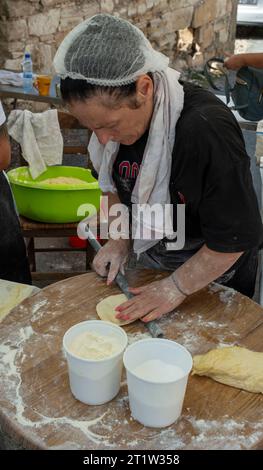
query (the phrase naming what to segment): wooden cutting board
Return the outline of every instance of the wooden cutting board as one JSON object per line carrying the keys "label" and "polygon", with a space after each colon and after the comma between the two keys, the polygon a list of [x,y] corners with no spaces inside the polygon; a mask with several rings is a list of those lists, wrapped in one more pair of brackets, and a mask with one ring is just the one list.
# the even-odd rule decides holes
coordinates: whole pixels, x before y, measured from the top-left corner
{"label": "wooden cutting board", "polygon": [[[69,327],[80,321],[97,318],[95,306],[103,297],[120,292],[117,287],[108,287],[94,272],[67,279],[47,287],[32,297],[25,300],[10,313],[0,325],[0,367],[1,371],[0,400],[0,426],[4,432],[6,447],[11,447],[9,437],[13,440],[13,446],[18,448],[43,449],[245,449],[263,448],[263,395],[251,393],[217,383],[208,378],[194,376],[189,378],[182,416],[174,425],[164,429],[145,428],[130,416],[125,375],[118,396],[109,403],[99,406],[89,406],[77,401],[71,394],[69,387],[66,361],[62,351],[62,337]],[[230,289],[214,284],[190,297],[174,312],[162,318],[159,323],[167,338],[175,340],[187,347],[192,354],[203,353],[217,346],[241,345],[256,351],[263,351],[263,309],[256,303]],[[162,277],[161,272],[141,270],[129,272],[127,277],[131,286],[137,286]],[[147,337],[149,333],[140,321],[125,327],[130,342]]]}

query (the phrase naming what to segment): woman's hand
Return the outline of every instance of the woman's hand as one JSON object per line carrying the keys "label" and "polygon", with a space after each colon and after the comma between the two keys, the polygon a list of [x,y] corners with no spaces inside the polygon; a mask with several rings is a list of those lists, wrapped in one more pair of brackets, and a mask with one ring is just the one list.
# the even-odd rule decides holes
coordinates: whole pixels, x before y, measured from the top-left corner
{"label": "woman's hand", "polygon": [[107,285],[111,284],[120,270],[123,270],[125,264],[128,258],[130,243],[130,241],[122,239],[116,240],[110,239],[99,251],[95,257],[93,261],[93,268],[100,276],[105,277],[107,276]]}
{"label": "woman's hand", "polygon": [[186,297],[178,291],[171,277],[166,278],[138,288],[129,288],[130,292],[136,296],[116,308],[116,318],[124,320],[133,320],[140,319],[145,322],[151,321],[160,317],[165,314],[170,312],[183,302]]}

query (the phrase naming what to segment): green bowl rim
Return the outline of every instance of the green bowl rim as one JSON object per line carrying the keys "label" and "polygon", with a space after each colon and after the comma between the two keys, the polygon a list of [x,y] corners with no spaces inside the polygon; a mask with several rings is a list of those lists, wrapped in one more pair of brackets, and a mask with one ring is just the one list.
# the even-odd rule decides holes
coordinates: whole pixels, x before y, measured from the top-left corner
{"label": "green bowl rim", "polygon": [[[7,174],[9,180],[11,184],[19,186],[26,187],[31,189],[35,189],[55,191],[59,191],[64,190],[68,191],[73,190],[77,190],[81,191],[85,190],[96,189],[94,190],[100,189],[99,186],[98,181],[91,182],[87,182],[83,180],[86,184],[85,186],[81,186],[72,184],[72,185],[63,184],[59,184],[55,186],[51,186],[50,184],[44,184],[40,181],[34,181],[34,184],[30,181],[18,181],[14,178],[13,173],[17,171],[18,169],[23,168],[29,168],[25,166],[21,166],[8,171]],[[72,166],[68,166],[62,165],[63,168],[72,168],[77,169],[81,171],[91,173],[91,170],[85,168]]]}

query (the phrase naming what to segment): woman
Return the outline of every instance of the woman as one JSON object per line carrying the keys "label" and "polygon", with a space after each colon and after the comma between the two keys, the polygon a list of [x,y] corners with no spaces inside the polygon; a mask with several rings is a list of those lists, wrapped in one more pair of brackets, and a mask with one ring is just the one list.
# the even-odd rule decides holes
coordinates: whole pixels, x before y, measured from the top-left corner
{"label": "woman", "polygon": [[9,184],[3,170],[9,166],[11,157],[10,145],[5,120],[6,120],[3,108],[0,101],[0,279],[21,283],[31,284],[31,277],[26,252],[25,244],[21,233],[19,221],[17,216],[11,191]]}
{"label": "woman", "polygon": [[[61,94],[70,111],[82,124],[93,131],[89,151],[103,193],[108,196],[110,206],[121,202],[133,210],[134,206],[147,204],[151,207],[159,203],[162,208],[172,204],[174,217],[173,230],[181,229],[176,209],[178,204],[185,206],[185,244],[180,248],[170,249],[171,226],[165,229],[161,241],[157,237],[126,239],[110,238],[94,259],[94,268],[110,284],[127,259],[131,241],[142,265],[173,271],[171,275],[163,280],[130,291],[136,296],[118,307],[117,317],[126,320],[140,318],[144,321],[151,321],[173,310],[184,301],[187,296],[216,280],[234,288],[249,296],[253,296],[257,266],[257,252],[262,240],[262,225],[249,169],[249,158],[246,153],[241,131],[233,115],[221,101],[207,91],[188,84],[180,85],[178,72],[168,67],[168,58],[154,50],[141,31],[126,21],[109,15],[101,14],[93,17],[77,26],[64,40],[57,51],[54,61],[55,70],[61,77]],[[150,228],[150,232],[158,236],[159,220],[156,225]],[[131,222],[138,228],[138,214],[136,210]]]}

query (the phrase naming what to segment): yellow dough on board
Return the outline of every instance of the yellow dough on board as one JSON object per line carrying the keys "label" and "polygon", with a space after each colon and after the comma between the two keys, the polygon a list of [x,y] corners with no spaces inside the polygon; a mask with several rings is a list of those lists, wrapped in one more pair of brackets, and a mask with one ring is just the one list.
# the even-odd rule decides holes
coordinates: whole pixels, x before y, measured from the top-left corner
{"label": "yellow dough on board", "polygon": [[84,181],[78,178],[73,177],[69,177],[62,176],[58,177],[48,178],[46,179],[41,181],[41,183],[50,184],[50,185],[55,184],[53,185],[62,184],[66,184],[81,185],[86,184],[86,181]]}
{"label": "yellow dough on board", "polygon": [[118,313],[115,310],[116,307],[128,300],[125,294],[116,294],[118,295],[114,295],[107,297],[98,303],[96,307],[97,313],[100,319],[104,321],[108,321],[118,325],[123,325],[131,323],[136,320],[119,320],[114,316]]}
{"label": "yellow dough on board", "polygon": [[192,374],[203,375],[210,377],[218,382],[255,393],[263,393],[263,352],[255,352],[241,347],[236,346],[214,349],[203,355],[196,355],[193,359],[193,367]]}
{"label": "yellow dough on board", "polygon": [[0,279],[0,323],[10,311],[27,297],[41,290],[34,286],[33,286]]}

